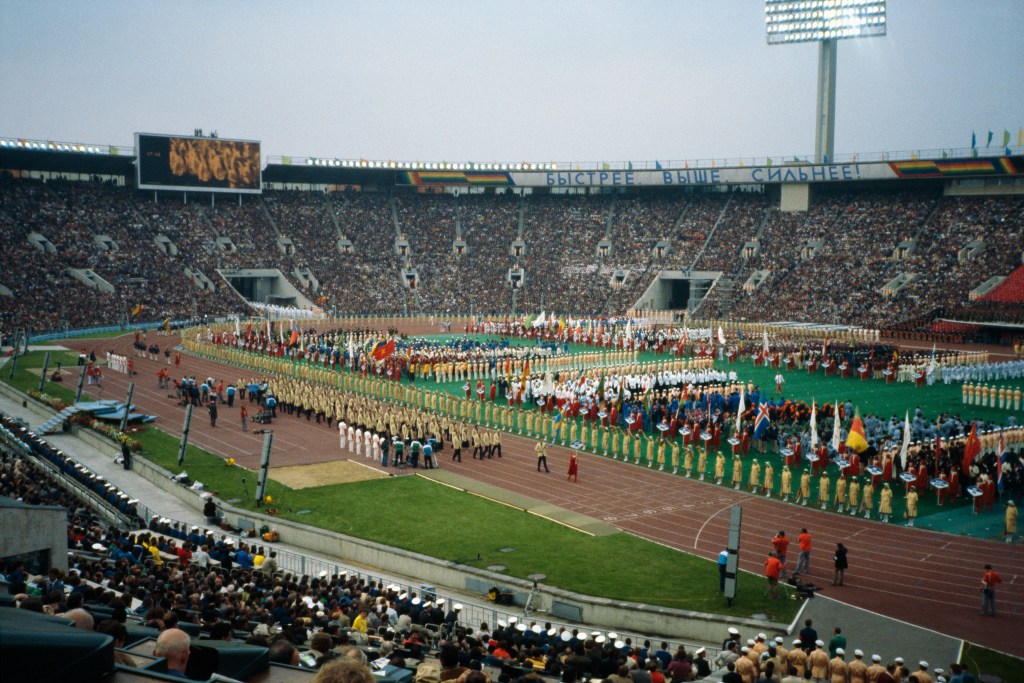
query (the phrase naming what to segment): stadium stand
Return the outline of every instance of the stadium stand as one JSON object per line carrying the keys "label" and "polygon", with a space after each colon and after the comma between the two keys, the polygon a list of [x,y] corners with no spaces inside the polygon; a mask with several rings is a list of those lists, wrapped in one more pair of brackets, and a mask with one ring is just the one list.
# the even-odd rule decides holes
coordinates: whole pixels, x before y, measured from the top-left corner
{"label": "stadium stand", "polygon": [[[819,193],[807,213],[783,213],[764,192],[695,192],[688,189],[630,195],[558,194],[476,194],[268,190],[264,195],[196,203],[174,195],[158,197],[109,183],[18,179],[0,177],[0,226],[4,227],[1,284],[11,292],[0,315],[5,328],[21,326],[40,331],[242,312],[246,305],[216,271],[223,268],[276,268],[312,301],[340,314],[393,313],[510,313],[513,301],[507,277],[509,267],[522,267],[526,278],[515,298],[516,311],[619,314],[630,308],[662,269],[712,272],[716,282],[698,312],[706,317],[856,324],[902,334],[972,335],[973,328],[935,325],[941,318],[963,323],[1022,322],[1021,251],[1024,202],[1015,196],[977,197],[940,196],[937,189],[889,190],[830,188]],[[971,301],[971,291],[998,275],[1007,280],[983,296]],[[416,288],[403,286],[402,269],[418,273]],[[307,267],[316,280],[304,284],[295,273]],[[743,286],[757,272],[768,273],[760,285]],[[526,246],[521,257],[510,252],[517,238]],[[407,240],[409,254],[398,254],[395,240]]]}

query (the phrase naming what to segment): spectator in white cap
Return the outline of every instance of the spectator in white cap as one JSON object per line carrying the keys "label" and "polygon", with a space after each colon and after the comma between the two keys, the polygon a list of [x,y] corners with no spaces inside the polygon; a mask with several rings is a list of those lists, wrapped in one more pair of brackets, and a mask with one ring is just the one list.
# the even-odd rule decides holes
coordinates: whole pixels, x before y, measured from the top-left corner
{"label": "spectator in white cap", "polygon": [[830,680],[835,683],[846,683],[848,680],[848,666],[844,659],[845,651],[841,647],[836,649],[835,656],[829,661],[828,668],[829,673],[828,676]]}
{"label": "spectator in white cap", "polygon": [[928,671],[929,666],[927,661],[921,660],[919,663],[919,670],[912,675],[917,678],[918,683],[933,683],[933,680]]}
{"label": "spectator in white cap", "polygon": [[828,675],[829,665],[829,658],[828,654],[824,649],[824,642],[820,639],[815,642],[815,649],[808,655],[808,662],[811,673],[811,677],[820,681],[826,679]]}
{"label": "spectator in white cap", "polygon": [[885,671],[885,667],[882,664],[882,657],[878,654],[873,654],[871,658],[872,664],[867,667],[867,676],[869,681],[876,681],[880,674]]}
{"label": "spectator in white cap", "polygon": [[863,660],[864,652],[859,649],[855,649],[853,653],[855,659],[848,664],[850,683],[857,681],[859,683],[867,683],[868,679],[868,667]]}
{"label": "spectator in white cap", "polygon": [[729,627],[727,632],[729,636],[723,641],[722,645],[721,650],[728,650],[728,644],[732,642],[740,643],[739,635],[739,631],[734,627]]}

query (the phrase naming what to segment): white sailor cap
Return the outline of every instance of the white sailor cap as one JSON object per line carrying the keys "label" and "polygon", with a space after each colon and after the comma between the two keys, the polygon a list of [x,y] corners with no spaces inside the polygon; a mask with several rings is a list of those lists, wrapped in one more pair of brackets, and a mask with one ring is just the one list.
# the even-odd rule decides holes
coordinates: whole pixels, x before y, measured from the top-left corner
{"label": "white sailor cap", "polygon": [[863,651],[859,649],[855,649],[853,653],[855,657],[861,657],[864,655]]}
{"label": "white sailor cap", "polygon": [[567,642],[571,640],[572,639],[572,635],[570,631],[562,631],[560,637],[562,641]]}
{"label": "white sailor cap", "polygon": [[453,606],[453,610],[456,611],[460,611],[463,609],[463,605],[460,603],[454,603]]}
{"label": "white sailor cap", "polygon": [[843,648],[837,648],[835,652],[836,652],[837,655],[841,656],[845,654],[845,652]]}
{"label": "white sailor cap", "polygon": [[705,647],[700,647],[695,651],[695,655],[698,656],[707,652]]}
{"label": "white sailor cap", "polygon": [[923,669],[927,669],[929,665],[927,661],[922,660],[920,661],[919,662],[919,666]]}
{"label": "white sailor cap", "polygon": [[97,542],[97,543],[92,544],[91,548],[94,550],[99,551],[105,551],[106,548],[102,544]]}
{"label": "white sailor cap", "polygon": [[775,642],[781,645],[782,644],[784,644],[784,640],[782,636],[777,636],[774,640],[776,641]]}
{"label": "white sailor cap", "polygon": [[872,661],[878,663],[880,663],[882,660],[881,656],[877,654],[873,654],[872,657]]}
{"label": "white sailor cap", "polygon": [[759,640],[766,640],[767,637],[766,634],[762,633],[758,633],[756,637]]}
{"label": "white sailor cap", "polygon": [[815,641],[815,645],[816,645],[820,647],[824,646],[824,642],[820,639]]}
{"label": "white sailor cap", "polygon": [[600,635],[596,637],[595,642],[598,644],[602,644],[606,642],[606,638],[604,635]]}
{"label": "white sailor cap", "polygon": [[729,626],[728,631],[729,634],[734,636],[739,635],[739,631],[734,627],[730,627]]}
{"label": "white sailor cap", "polygon": [[525,632],[527,629],[526,625],[522,623],[520,623],[515,626],[516,630],[521,632]]}

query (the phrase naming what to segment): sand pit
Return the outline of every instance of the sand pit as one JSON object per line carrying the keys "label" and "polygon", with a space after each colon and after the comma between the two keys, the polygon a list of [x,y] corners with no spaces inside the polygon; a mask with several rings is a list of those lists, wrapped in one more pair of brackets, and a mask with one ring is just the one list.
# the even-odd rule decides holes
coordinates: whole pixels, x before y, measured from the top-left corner
{"label": "sand pit", "polygon": [[271,469],[271,478],[280,482],[294,489],[301,489],[313,487],[354,482],[387,477],[387,474],[353,461],[342,460],[315,464],[275,468]]}

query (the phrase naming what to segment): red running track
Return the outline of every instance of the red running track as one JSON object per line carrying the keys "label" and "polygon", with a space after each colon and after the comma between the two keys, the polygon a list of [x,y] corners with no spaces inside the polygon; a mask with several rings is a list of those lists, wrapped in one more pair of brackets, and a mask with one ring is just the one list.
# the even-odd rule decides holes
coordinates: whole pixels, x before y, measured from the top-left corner
{"label": "red running track", "polygon": [[[792,505],[598,456],[581,453],[579,483],[566,482],[568,449],[549,447],[550,474],[536,473],[533,440],[507,434],[503,439],[504,458],[480,462],[466,456],[462,463],[452,463],[449,450],[440,456],[441,466],[465,476],[608,522],[629,533],[712,560],[726,544],[730,506],[744,507],[740,567],[760,575],[772,536],[781,528],[793,539],[788,566],[795,566],[796,537],[803,526],[813,534],[810,578],[834,599],[894,618],[1017,655],[1024,655],[1024,576],[1017,573],[1024,565],[1024,548],[967,537],[902,527]],[[345,457],[338,448],[336,429],[288,416],[275,421],[275,466],[315,463]],[[231,409],[221,406],[217,429],[211,428],[204,411],[195,411],[189,442],[256,470],[262,438],[239,430],[238,405]],[[165,363],[135,359],[137,373],[134,400],[144,411],[158,415],[160,428],[179,436],[184,411],[156,385],[156,370]],[[229,381],[252,375],[224,364],[183,356],[180,373]],[[998,618],[980,616],[980,580],[985,562],[994,565],[1005,581],[997,592]],[[843,587],[832,587],[832,552],[838,541],[848,546],[850,566]],[[92,391],[93,396],[123,399],[127,390],[127,376],[107,371],[102,392]],[[80,350],[113,348],[122,353],[132,353],[130,335],[110,342],[74,341],[69,345]],[[637,594],[636,601],[645,602],[651,597]],[[169,338],[159,337],[161,348]]]}

